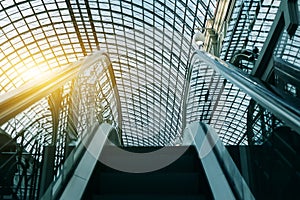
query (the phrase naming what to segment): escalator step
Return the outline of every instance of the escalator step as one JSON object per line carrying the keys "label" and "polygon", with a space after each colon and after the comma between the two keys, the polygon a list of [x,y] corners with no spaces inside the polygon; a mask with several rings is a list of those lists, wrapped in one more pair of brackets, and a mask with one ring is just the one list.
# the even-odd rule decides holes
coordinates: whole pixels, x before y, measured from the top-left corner
{"label": "escalator step", "polygon": [[101,193],[98,194],[133,194],[131,193],[140,194],[150,194],[154,192],[157,194],[199,194],[201,186],[200,179],[200,175],[197,173],[148,173],[140,174],[124,173],[120,174],[116,173],[102,173],[99,178],[99,183],[97,191]]}
{"label": "escalator step", "polygon": [[[194,157],[195,156],[187,155],[179,158],[173,162],[169,164],[169,165],[158,170],[152,172],[196,172],[200,170],[201,168],[199,159]],[[99,166],[99,170],[101,170],[101,173],[106,172],[110,172],[119,173],[117,172],[123,173],[123,172],[113,169],[105,165],[100,163]],[[113,160],[121,160],[123,159],[117,156],[111,156],[110,158],[113,164],[117,162]],[[160,156],[160,159],[164,160],[166,156]]]}
{"label": "escalator step", "polygon": [[140,199],[147,200],[188,200],[207,200],[206,196],[202,195],[136,195],[131,194],[127,195],[94,195],[92,199],[93,200],[142,200]]}

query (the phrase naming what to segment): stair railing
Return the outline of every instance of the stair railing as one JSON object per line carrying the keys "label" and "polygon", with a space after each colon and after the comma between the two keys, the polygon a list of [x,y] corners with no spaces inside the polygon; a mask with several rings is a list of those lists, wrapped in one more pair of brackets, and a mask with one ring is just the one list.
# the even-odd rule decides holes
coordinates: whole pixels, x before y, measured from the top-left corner
{"label": "stair railing", "polygon": [[218,67],[214,68],[227,79],[250,96],[259,104],[275,115],[279,119],[286,123],[290,127],[295,130],[300,134],[300,105],[296,106],[295,104],[291,104],[286,101],[285,97],[280,95],[273,86],[262,81],[252,76],[242,72],[238,70],[229,64],[226,64],[225,62],[215,58],[216,59],[212,62]]}
{"label": "stair railing", "polygon": [[[62,184],[68,178],[68,172],[72,170],[76,164],[78,158],[83,147],[82,146],[75,151],[71,150],[77,147],[81,140],[88,137],[98,125],[104,121],[116,127],[117,115],[117,101],[114,93],[116,92],[111,80],[112,67],[111,62],[107,54],[100,51],[74,63],[65,67],[58,71],[47,73],[16,89],[8,92],[0,96],[0,120],[1,132],[10,136],[12,141],[16,142],[17,146],[17,151],[13,153],[12,158],[22,171],[16,173],[15,179],[10,190],[16,198],[25,199],[39,199],[46,191],[52,193],[57,181]],[[73,157],[66,162],[66,167],[61,167],[69,155]],[[5,145],[0,147],[0,153],[2,154],[1,149],[5,149]],[[28,164],[30,169],[25,168]]]}
{"label": "stair railing", "polygon": [[[286,96],[284,96],[272,85],[262,81],[246,73],[234,66],[226,62],[203,51],[197,50],[193,55],[191,59],[191,65],[188,77],[191,85],[189,87],[193,87],[194,82],[192,82],[194,71],[199,70],[195,73],[200,73],[193,79],[203,79],[203,85],[205,93],[201,93],[203,100],[209,104],[212,113],[208,113],[209,117],[205,118],[205,113],[201,114],[202,120],[197,121],[205,121],[205,123],[211,124],[213,112],[218,115],[216,112],[223,112],[215,108],[221,103],[233,102],[239,98],[241,99],[239,105],[242,105],[242,101],[248,102],[248,106],[251,99],[261,106],[273,115],[295,131],[300,135],[300,104],[294,103],[292,104],[286,100]],[[189,102],[189,95],[191,95],[191,91],[187,90],[185,108],[187,112],[185,116],[186,123],[189,123],[194,120],[186,118],[193,112],[189,113],[189,108],[194,106],[193,102]],[[233,88],[235,88],[236,95],[235,100],[231,100],[228,94],[222,94],[226,89],[228,90]],[[247,110],[243,108],[243,109],[232,114],[240,116],[241,118],[245,116],[244,123],[247,124],[247,113],[241,113]],[[229,89],[226,88],[226,85],[230,85]],[[241,92],[245,95],[238,96]],[[225,118],[225,121],[230,119]]]}
{"label": "stair railing", "polygon": [[[249,114],[253,102],[264,110],[262,111],[272,116],[263,115],[262,121],[272,119],[267,122],[272,124],[260,124],[260,129],[266,129],[277,128],[276,123],[271,121],[279,121],[278,126],[284,125],[289,127],[300,135],[300,104],[286,100],[287,96],[279,92],[275,86],[264,82],[246,73],[234,66],[219,59],[205,52],[198,50],[192,55],[190,70],[188,76],[188,80],[190,84],[187,88],[185,107],[186,112],[185,117],[186,129],[190,129],[191,136],[183,136],[191,139],[183,138],[184,143],[188,141],[196,146],[207,176],[211,186],[213,194],[216,199],[223,199],[217,194],[226,192],[228,199],[254,199],[253,195],[248,187],[250,176],[241,175],[224,146],[220,141],[230,144],[234,143],[247,145],[250,144],[259,137],[265,137],[262,133],[253,131],[255,135],[247,135],[253,119]],[[220,176],[215,176],[216,171],[210,169],[212,160],[219,165]],[[202,88],[201,93],[197,92],[196,88]],[[222,188],[216,183],[221,183],[225,186]],[[201,114],[199,116],[193,115],[193,112]],[[199,101],[194,101],[197,94]],[[205,124],[211,124],[211,128]],[[218,133],[213,135],[209,132]],[[203,112],[198,111],[203,108]],[[226,136],[226,131],[230,132]],[[227,183],[231,187],[226,187]],[[198,109],[196,112],[192,109]],[[271,129],[266,131],[272,132]],[[218,139],[218,135],[222,137]]]}
{"label": "stair railing", "polygon": [[230,200],[239,199],[246,199],[248,200],[255,199],[248,185],[223,144],[218,135],[212,127],[202,122],[193,122],[186,127],[183,140],[183,145],[189,145],[191,144],[195,146],[202,165],[206,175],[207,180],[210,186],[213,197],[217,200],[226,199]]}

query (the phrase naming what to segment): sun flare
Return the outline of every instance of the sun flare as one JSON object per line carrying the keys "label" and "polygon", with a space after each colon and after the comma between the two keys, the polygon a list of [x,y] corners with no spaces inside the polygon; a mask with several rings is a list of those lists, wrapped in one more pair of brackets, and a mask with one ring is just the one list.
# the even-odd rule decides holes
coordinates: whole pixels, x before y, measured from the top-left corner
{"label": "sun flare", "polygon": [[28,81],[36,79],[42,75],[44,73],[41,70],[35,67],[35,68],[28,69],[28,70],[21,74],[21,78],[26,82],[28,82]]}

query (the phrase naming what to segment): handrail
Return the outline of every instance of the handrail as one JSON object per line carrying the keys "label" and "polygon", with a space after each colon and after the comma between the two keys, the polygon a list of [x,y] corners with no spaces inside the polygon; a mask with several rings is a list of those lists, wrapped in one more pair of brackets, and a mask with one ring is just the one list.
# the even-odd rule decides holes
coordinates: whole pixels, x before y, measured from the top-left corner
{"label": "handrail", "polygon": [[[82,199],[82,197],[94,170],[99,157],[107,141],[108,136],[113,128],[110,124],[103,123],[93,129],[93,133],[92,134],[90,139],[89,137],[89,142],[84,142],[85,144],[86,150],[80,160],[70,179],[67,183],[65,188],[59,188],[64,190],[59,198],[60,200],[75,199]],[[58,199],[58,194],[57,192],[54,199]],[[49,199],[46,195],[41,199]],[[55,191],[52,191],[52,195],[53,193]],[[60,183],[55,183],[58,184]],[[54,198],[49,198],[52,199]]]}
{"label": "handrail", "polygon": [[276,116],[276,117],[284,122],[293,129],[300,135],[300,108],[290,104],[283,99],[282,97],[275,93],[270,90],[267,84],[252,76],[243,72],[232,65],[220,59],[202,51],[198,50],[192,55],[192,61],[196,57],[203,61],[211,67],[218,72],[225,78],[242,90],[251,97],[258,103]]}
{"label": "handrail", "polygon": [[[58,184],[66,182],[70,173],[76,165],[76,163],[81,154],[83,148],[82,143],[91,133],[91,128],[95,127],[99,127],[101,123],[105,122],[106,118],[102,119],[103,112],[110,111],[110,117],[114,119],[115,117],[111,107],[103,109],[96,107],[104,101],[109,101],[113,106],[117,107],[121,105],[116,103],[117,99],[104,99],[103,88],[107,88],[109,93],[117,96],[118,92],[115,84],[115,78],[113,73],[112,64],[107,53],[103,51],[98,51],[84,58],[57,71],[49,72],[34,79],[19,88],[8,92],[0,96],[0,125],[5,124],[5,131],[12,127],[15,138],[22,136],[18,153],[22,159],[23,151],[28,144],[28,148],[36,144],[44,146],[39,149],[30,149],[31,152],[37,151],[33,160],[32,164],[36,169],[29,173],[21,176],[32,176],[36,181],[34,187],[28,184],[29,178],[24,184],[27,184],[25,190],[30,192],[22,194],[17,191],[20,198],[30,198],[42,196],[46,193],[56,191]],[[21,120],[20,126],[16,127],[13,119]],[[18,181],[18,185],[23,184],[21,177]],[[107,79],[111,82],[103,81]],[[48,129],[51,125],[52,130]]]}
{"label": "handrail", "polygon": [[0,96],[0,126],[6,122],[13,117],[35,103],[42,98],[48,95],[52,92],[59,88],[67,82],[76,77],[79,71],[82,66],[87,66],[91,65],[95,63],[100,59],[99,55],[105,55],[105,52],[99,51],[87,57],[69,65],[58,71],[46,73],[42,76],[14,90],[8,92]]}
{"label": "handrail", "polygon": [[251,191],[236,165],[218,135],[212,127],[202,122],[197,122],[195,121],[187,126],[184,133],[183,141],[182,145],[188,145],[193,144],[196,148],[207,178],[209,184],[212,192],[213,198],[217,200],[220,199],[246,199],[250,200],[255,199]]}
{"label": "handrail", "polygon": [[[61,194],[63,200],[65,195],[70,199],[75,199],[81,197],[86,187],[86,185],[91,175],[97,161],[97,159],[102,150],[104,145],[107,141],[109,133],[113,128],[110,124],[104,123],[100,125],[97,123],[92,126],[90,130],[85,130],[90,132],[90,134],[86,134],[82,141],[71,153],[63,164],[61,172],[57,178],[50,184],[46,191],[40,199],[43,200],[54,199],[58,199]],[[80,185],[78,188],[73,185],[74,183]],[[76,182],[80,176],[81,182]],[[80,174],[84,173],[84,175]]]}

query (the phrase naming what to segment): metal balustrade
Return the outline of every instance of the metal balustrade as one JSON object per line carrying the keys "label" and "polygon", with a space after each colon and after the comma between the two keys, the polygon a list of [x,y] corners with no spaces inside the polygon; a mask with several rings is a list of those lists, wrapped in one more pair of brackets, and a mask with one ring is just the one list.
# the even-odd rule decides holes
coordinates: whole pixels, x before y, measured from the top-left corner
{"label": "metal balustrade", "polygon": [[[115,88],[112,85],[112,79],[111,63],[107,55],[103,52],[96,52],[96,53],[70,65],[55,73],[49,73],[34,80],[17,89],[0,96],[0,112],[1,130],[3,133],[9,133],[4,144],[1,143],[0,151],[2,156],[6,156],[9,162],[1,162],[1,169],[7,169],[7,165],[11,165],[6,177],[1,178],[10,180],[10,188],[6,188],[7,192],[0,195],[8,195],[20,199],[35,199],[45,191],[50,183],[61,173],[62,165],[71,151],[85,135],[90,133],[91,128],[97,123],[107,122],[115,126],[117,125],[117,102],[115,98],[116,94]],[[6,147],[13,144],[13,150],[7,151]],[[1,192],[3,189],[4,185],[1,185]]]}
{"label": "metal balustrade", "polygon": [[196,51],[191,59],[190,80],[190,89],[187,96],[186,109],[187,109],[186,120],[186,124],[196,121],[202,121],[212,125],[216,130],[225,144],[261,144],[268,139],[268,137],[275,128],[284,124],[290,127],[297,132],[299,132],[300,110],[296,103],[289,103],[286,97],[277,92],[275,86],[263,82],[258,79],[251,76],[234,66],[204,52]]}

